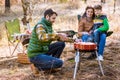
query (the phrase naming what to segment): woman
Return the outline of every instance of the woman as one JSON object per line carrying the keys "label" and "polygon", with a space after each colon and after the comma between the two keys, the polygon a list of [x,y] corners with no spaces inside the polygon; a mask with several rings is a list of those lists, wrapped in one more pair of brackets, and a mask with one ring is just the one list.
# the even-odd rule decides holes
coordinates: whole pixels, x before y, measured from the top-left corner
{"label": "woman", "polygon": [[83,42],[93,41],[93,39],[91,35],[89,34],[91,34],[91,30],[93,26],[93,20],[95,16],[94,12],[94,8],[90,6],[88,6],[87,5],[86,10],[81,19],[79,22],[78,27],[79,25],[78,30],[78,31],[79,38],[80,36]]}
{"label": "woman", "polygon": [[[94,22],[93,24],[93,20],[95,16],[94,12],[94,8],[90,6],[87,6],[85,12],[80,20],[78,24],[78,34],[80,38],[81,36],[82,41],[85,42],[92,42],[93,40],[93,36],[91,34],[91,30],[93,26]],[[92,59],[96,57],[95,53],[92,53],[88,58],[88,59]]]}

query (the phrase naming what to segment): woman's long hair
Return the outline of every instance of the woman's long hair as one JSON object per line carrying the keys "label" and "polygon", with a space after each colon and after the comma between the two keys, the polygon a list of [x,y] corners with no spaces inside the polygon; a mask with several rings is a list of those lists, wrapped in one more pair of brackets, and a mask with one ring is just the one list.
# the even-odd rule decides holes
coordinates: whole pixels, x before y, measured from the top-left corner
{"label": "woman's long hair", "polygon": [[82,14],[82,18],[87,17],[86,15],[86,11],[89,9],[92,9],[93,10],[93,14],[92,18],[93,20],[95,16],[94,9],[92,6],[87,6],[83,15]]}

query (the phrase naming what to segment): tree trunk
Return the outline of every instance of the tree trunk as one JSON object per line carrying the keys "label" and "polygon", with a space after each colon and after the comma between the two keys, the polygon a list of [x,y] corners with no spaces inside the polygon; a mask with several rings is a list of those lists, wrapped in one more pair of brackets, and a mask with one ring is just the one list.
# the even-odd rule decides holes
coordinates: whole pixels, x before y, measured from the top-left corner
{"label": "tree trunk", "polygon": [[87,2],[87,0],[84,0],[85,5]]}
{"label": "tree trunk", "polygon": [[101,0],[101,3],[105,4],[106,0]]}
{"label": "tree trunk", "polygon": [[22,19],[23,24],[26,25],[27,25],[28,19],[27,21],[28,12],[27,14],[30,4],[30,0],[29,1],[27,0],[21,0],[22,4],[23,11],[24,17]]}
{"label": "tree trunk", "polygon": [[115,13],[116,9],[115,10],[116,6],[116,0],[114,0],[114,8],[113,13]]}
{"label": "tree trunk", "polygon": [[5,0],[5,13],[9,13],[10,11],[10,0]]}

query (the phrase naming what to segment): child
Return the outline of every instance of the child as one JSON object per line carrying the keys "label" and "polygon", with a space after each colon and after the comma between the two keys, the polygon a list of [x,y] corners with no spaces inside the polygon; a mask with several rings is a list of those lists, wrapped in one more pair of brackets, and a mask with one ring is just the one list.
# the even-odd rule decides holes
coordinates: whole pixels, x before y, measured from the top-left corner
{"label": "child", "polygon": [[100,5],[96,5],[95,7],[94,5],[95,16],[93,28],[93,31],[94,41],[97,45],[98,52],[98,56],[99,60],[103,61],[103,54],[106,41],[106,32],[107,32],[109,28],[108,20],[105,14],[104,16],[102,13],[102,6]]}

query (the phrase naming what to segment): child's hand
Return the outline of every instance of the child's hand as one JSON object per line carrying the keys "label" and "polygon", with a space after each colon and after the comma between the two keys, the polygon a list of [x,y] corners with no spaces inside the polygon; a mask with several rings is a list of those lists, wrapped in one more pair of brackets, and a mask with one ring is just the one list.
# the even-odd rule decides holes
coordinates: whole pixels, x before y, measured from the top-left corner
{"label": "child's hand", "polygon": [[98,29],[96,29],[95,28],[94,33],[98,31]]}

